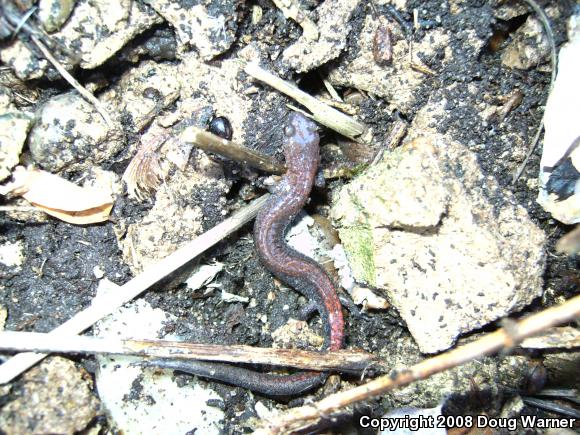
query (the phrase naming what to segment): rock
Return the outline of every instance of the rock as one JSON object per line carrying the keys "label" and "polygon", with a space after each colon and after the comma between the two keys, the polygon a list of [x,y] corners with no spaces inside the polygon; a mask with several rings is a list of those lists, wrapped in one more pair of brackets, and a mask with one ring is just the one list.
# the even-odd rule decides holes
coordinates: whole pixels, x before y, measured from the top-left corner
{"label": "rock", "polygon": [[518,395],[507,400],[503,406],[499,418],[517,418],[521,414],[525,407],[525,404],[520,396]]}
{"label": "rock", "polygon": [[199,265],[193,270],[186,282],[187,287],[193,292],[202,288],[208,286],[223,269],[223,263],[217,262],[212,262],[211,264],[207,264]]}
{"label": "rock", "polygon": [[175,0],[147,0],[145,1],[174,27],[177,36],[179,47],[182,52],[188,51],[191,45],[195,47],[202,59],[209,60],[228,50],[235,39],[237,27],[237,2],[233,0],[215,2],[206,0],[192,4],[182,2]]}
{"label": "rock", "polygon": [[[92,69],[101,65],[118,51],[129,41],[139,34],[162,22],[161,18],[150,8],[138,1],[123,0],[119,1],[112,0],[100,1],[95,3],[91,2],[87,5],[82,16],[77,21],[73,18],[81,14],[79,10],[81,4],[79,0],[72,17],[62,30],[64,36],[72,47],[80,40],[82,41],[81,60],[80,66],[85,69]],[[76,29],[82,29],[82,33],[77,34]]]}
{"label": "rock", "polygon": [[[170,370],[145,369],[134,365],[140,358],[119,356],[115,357],[97,356],[99,366],[96,379],[99,394],[117,429],[126,435],[153,433],[170,433],[179,434],[195,432],[206,434],[220,434],[220,421],[224,419],[224,412],[217,407],[208,405],[212,401],[221,400],[220,396],[212,390],[195,382],[180,386],[176,382]],[[153,309],[145,300],[139,300],[129,306],[120,309],[97,324],[97,334],[102,337],[148,339],[158,337],[170,315],[159,309]]]}
{"label": "rock", "polygon": [[448,349],[458,336],[523,308],[542,292],[542,274],[545,262],[544,235],[530,220],[525,210],[517,204],[512,194],[503,194],[495,180],[482,174],[474,154],[458,143],[434,135],[418,139],[398,149],[340,190],[333,204],[332,213],[356,280],[383,290],[400,313],[422,352],[429,353]]}
{"label": "rock", "polygon": [[303,35],[292,45],[283,52],[283,58],[292,68],[298,72],[306,72],[318,67],[327,62],[338,57],[346,45],[348,35],[351,29],[350,18],[353,12],[360,2],[360,0],[327,0],[321,4],[317,11],[319,17],[317,25],[319,29],[320,36],[318,40],[309,39],[307,35]]}
{"label": "rock", "polygon": [[[142,32],[163,21],[151,8],[137,1],[126,0],[118,1],[106,0],[95,2],[88,0],[78,0],[70,16],[64,25],[58,32],[51,34],[51,38],[68,52],[76,55],[65,56],[56,49],[54,54],[67,69],[71,69],[78,64],[85,69],[92,69],[103,64],[129,41]],[[24,80],[29,80],[42,77],[48,71],[49,63],[43,58],[38,58],[27,46],[19,40],[15,40],[0,50],[0,59],[11,67],[18,77]],[[52,73],[51,78],[61,79],[60,75]],[[49,25],[55,27],[56,22]],[[59,4],[66,0],[60,0]]]}
{"label": "rock", "polygon": [[42,167],[53,173],[64,169],[71,170],[80,169],[91,163],[97,164],[111,157],[121,149],[124,143],[120,127],[110,127],[92,105],[83,99],[79,94],[74,91],[51,98],[40,110],[37,121],[29,134],[29,147],[34,161]]}
{"label": "rock", "polygon": [[138,133],[156,116],[165,108],[178,99],[180,90],[180,81],[175,79],[178,74],[178,67],[174,65],[146,61],[141,63],[136,67],[129,70],[123,75],[117,84],[102,94],[99,99],[105,105],[112,116],[117,116],[119,121],[133,132]]}
{"label": "rock", "polygon": [[212,107],[216,115],[225,116],[231,123],[233,130],[233,141],[239,143],[245,143],[245,124],[248,117],[253,112],[252,99],[243,91],[251,84],[246,80],[242,78],[243,66],[239,60],[225,59],[218,65],[202,62],[196,54],[192,53],[183,57],[177,76],[181,86],[181,94],[183,101],[194,95],[202,94],[202,98]]}
{"label": "rock", "polygon": [[17,77],[23,80],[31,80],[41,78],[44,74],[50,63],[45,59],[40,59],[34,55],[26,45],[21,41],[16,39],[11,43],[4,46],[0,51],[0,60],[5,64],[11,67]]}
{"label": "rock", "polygon": [[[147,266],[166,256],[193,239],[204,231],[204,221],[209,218],[223,220],[222,212],[226,204],[225,195],[230,187],[225,180],[220,166],[212,161],[201,151],[194,163],[183,171],[177,171],[165,180],[164,185],[158,191],[153,208],[138,222],[128,225],[125,236],[119,242],[125,260],[135,273],[145,270]],[[117,232],[120,236],[124,232],[118,228]]]}
{"label": "rock", "polygon": [[[373,38],[380,22],[367,13],[363,27],[356,39],[356,56],[344,56],[338,64],[329,69],[329,79],[334,86],[343,87],[352,87],[386,99],[396,108],[403,112],[407,112],[414,105],[417,88],[428,78],[427,74],[412,69],[408,63],[409,47],[403,29],[394,22],[389,23],[392,35],[392,53],[393,59],[390,65],[383,66],[376,63],[373,56]],[[434,57],[439,50],[444,56],[443,63],[450,62],[452,53],[449,43],[450,37],[442,28],[426,31],[422,41],[414,42],[413,47],[414,59],[419,54],[425,57]],[[473,45],[476,50],[485,42],[478,40],[474,40]]]}
{"label": "rock", "polygon": [[14,107],[13,104],[12,92],[10,88],[4,83],[3,83],[1,84],[0,85],[0,109],[2,113]]}
{"label": "rock", "polygon": [[1,263],[8,267],[13,267],[20,268],[24,261],[24,247],[22,241],[17,241],[13,243],[7,242],[0,245],[0,263]]}
{"label": "rock", "polygon": [[[542,24],[535,14],[530,14],[526,21],[513,35],[513,39],[501,55],[502,64],[508,67],[513,68],[526,70],[537,66],[548,61],[550,52],[550,46]],[[546,14],[553,19],[559,17],[560,13],[558,7],[551,6],[545,9]]]}
{"label": "rock", "polygon": [[49,33],[59,30],[69,17],[73,10],[75,5],[75,0],[40,0],[38,7],[38,18],[44,29]]}
{"label": "rock", "polygon": [[33,119],[33,115],[18,111],[8,111],[0,115],[0,181],[6,179],[11,173],[12,168],[19,163],[20,154],[27,137],[28,132],[31,126]]}
{"label": "rock", "polygon": [[4,331],[8,313],[7,309],[2,306],[0,306],[0,332]]}
{"label": "rock", "polygon": [[324,339],[313,331],[310,328],[306,322],[301,320],[289,319],[286,324],[281,326],[272,332],[273,348],[286,348],[309,349],[319,349],[324,343]]}
{"label": "rock", "polygon": [[578,77],[580,73],[580,13],[571,16],[568,22],[568,41],[561,49],[559,54],[558,73],[554,86],[548,98],[544,115],[545,134],[541,160],[539,177],[541,184],[538,195],[537,202],[556,219],[567,224],[580,223],[580,146],[580,130],[577,122],[580,116],[580,111],[575,101],[580,100],[580,88],[578,84]]}
{"label": "rock", "polygon": [[[507,2],[494,5],[493,13],[494,17],[504,21],[508,21],[514,18],[529,14],[533,12],[529,5],[524,2]],[[540,6],[540,7],[544,8],[549,1],[541,0],[537,2]]]}
{"label": "rock", "polygon": [[86,372],[77,369],[74,363],[64,358],[58,357],[49,357],[38,366],[33,368],[23,375],[22,384],[15,386],[14,394],[17,398],[4,405],[0,414],[0,426],[7,435],[26,434],[33,433],[37,434],[46,433],[73,434],[85,428],[97,414],[99,410],[99,402],[92,391],[93,387],[90,378]]}

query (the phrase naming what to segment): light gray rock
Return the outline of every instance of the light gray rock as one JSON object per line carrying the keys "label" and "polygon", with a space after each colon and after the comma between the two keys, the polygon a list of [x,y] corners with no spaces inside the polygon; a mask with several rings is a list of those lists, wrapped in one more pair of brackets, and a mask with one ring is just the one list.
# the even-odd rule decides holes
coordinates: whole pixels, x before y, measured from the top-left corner
{"label": "light gray rock", "polygon": [[[378,65],[375,61],[373,55],[373,39],[380,22],[368,14],[359,35],[355,39],[358,49],[355,57],[347,56],[336,65],[329,69],[329,79],[333,85],[341,87],[353,87],[387,99],[394,108],[404,112],[408,111],[414,103],[417,88],[428,79],[428,75],[413,68],[409,65],[409,46],[403,29],[394,21],[389,24],[392,37],[392,62],[388,65]],[[413,43],[414,62],[419,63],[418,54],[428,57],[440,50],[444,53],[443,64],[448,63],[452,58],[452,52],[449,46],[450,36],[443,28],[426,31],[423,40]],[[466,31],[465,39],[477,52],[485,42],[475,37],[472,32]]]}
{"label": "light gray rock", "polygon": [[[88,0],[78,0],[70,16],[59,31],[51,34],[51,38],[69,54],[65,55],[61,50],[53,50],[56,57],[68,70],[78,65],[85,69],[92,69],[101,65],[137,35],[163,21],[149,6],[138,1],[124,0],[102,0],[95,2]],[[40,58],[29,49],[28,45],[17,39],[0,49],[0,59],[12,68],[15,73],[20,79],[27,80],[39,78],[45,75],[50,64],[44,58]],[[55,75],[51,77],[61,79],[60,75]],[[48,25],[54,27],[55,23]]]}
{"label": "light gray rock", "polygon": [[217,2],[205,0],[192,5],[188,3],[175,0],[146,0],[146,2],[174,27],[181,52],[188,51],[192,45],[197,49],[202,59],[209,60],[229,49],[235,38],[237,27],[237,1],[229,0]]}
{"label": "light gray rock", "polygon": [[320,36],[318,40],[309,39],[307,35],[303,35],[292,45],[285,50],[283,54],[283,59],[288,62],[291,67],[298,72],[307,72],[329,61],[338,57],[346,45],[348,35],[352,26],[349,24],[351,15],[360,2],[360,0],[327,0],[321,4],[317,11],[319,18],[317,24]]}
{"label": "light gray rock", "polygon": [[99,410],[99,402],[92,390],[93,386],[89,375],[85,372],[76,368],[74,363],[67,359],[60,357],[49,357],[38,366],[33,368],[23,375],[20,390],[16,399],[4,405],[0,414],[0,426],[7,435],[59,433],[57,434],[73,434],[85,428],[97,414]]}
{"label": "light gray rock", "polygon": [[[236,59],[225,59],[218,65],[204,62],[193,52],[183,56],[177,75],[177,79],[181,86],[181,101],[185,101],[193,95],[201,94],[200,99],[204,101],[199,105],[207,105],[212,107],[215,113],[226,117],[231,123],[233,130],[233,142],[246,143],[246,121],[254,109],[252,105],[253,99],[243,90],[248,83],[243,78],[243,63]],[[281,98],[277,93],[272,92],[264,96],[265,103],[272,99]]]}
{"label": "light gray rock", "polygon": [[118,152],[124,143],[120,127],[109,127],[94,107],[74,91],[51,98],[41,109],[36,123],[29,134],[29,147],[33,160],[42,167],[52,172],[68,169],[80,168],[92,163],[100,163]]}
{"label": "light gray rock", "polygon": [[0,181],[5,179],[10,175],[12,168],[18,164],[21,151],[27,137],[28,132],[31,126],[33,119],[32,115],[17,111],[10,111],[0,115]]}
{"label": "light gray rock", "polygon": [[[550,52],[550,46],[542,24],[535,14],[531,14],[526,21],[514,34],[512,40],[501,56],[502,63],[507,67],[526,70],[534,67],[548,61]],[[545,9],[548,16],[553,19],[560,15],[558,6],[551,6]]]}
{"label": "light gray rock", "polygon": [[39,0],[38,18],[45,30],[50,33],[59,30],[69,17],[73,10],[75,5],[75,0]]}
{"label": "light gray rock", "polygon": [[[166,176],[163,187],[157,191],[154,205],[142,219],[127,226],[120,220],[116,228],[124,260],[135,273],[139,273],[152,264],[172,253],[203,232],[203,224],[210,210],[214,212],[226,209],[226,194],[230,186],[224,179],[221,165],[212,161],[206,154],[200,153],[184,171],[176,170],[174,174]],[[164,165],[165,174],[169,173],[172,165]]]}
{"label": "light gray rock", "polygon": [[19,269],[22,265],[24,261],[25,256],[23,243],[19,241],[12,243],[3,240],[1,245],[0,243],[0,263],[8,267],[15,268]]}
{"label": "light gray rock", "polygon": [[136,133],[140,132],[156,116],[165,108],[178,99],[181,85],[177,79],[178,67],[174,65],[146,61],[141,63],[136,67],[127,71],[116,84],[102,94],[99,98],[112,116],[116,116],[118,121],[123,123],[124,128]]}
{"label": "light gray rock", "polygon": [[48,61],[45,59],[41,59],[34,55],[26,45],[21,41],[16,39],[3,47],[0,51],[0,60],[5,64],[11,67],[17,77],[23,80],[28,80],[37,79],[43,76],[49,65]]}
{"label": "light gray rock", "polygon": [[397,150],[344,187],[337,195],[332,208],[332,216],[336,223],[356,280],[383,290],[402,316],[422,352],[429,353],[448,349],[458,336],[523,308],[542,292],[542,275],[545,262],[544,235],[530,220],[525,210],[517,204],[511,194],[503,193],[495,180],[482,174],[473,153],[463,146],[439,136],[418,139]]}

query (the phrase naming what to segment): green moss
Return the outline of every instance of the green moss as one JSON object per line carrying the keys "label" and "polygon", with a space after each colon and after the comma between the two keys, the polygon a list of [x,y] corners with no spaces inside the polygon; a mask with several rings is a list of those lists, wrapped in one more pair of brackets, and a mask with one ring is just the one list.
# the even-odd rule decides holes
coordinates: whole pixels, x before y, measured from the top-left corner
{"label": "green moss", "polygon": [[345,227],[339,230],[341,241],[348,256],[350,265],[353,273],[356,280],[375,286],[376,284],[376,274],[374,256],[374,246],[372,234],[370,228],[360,224],[359,226]]}

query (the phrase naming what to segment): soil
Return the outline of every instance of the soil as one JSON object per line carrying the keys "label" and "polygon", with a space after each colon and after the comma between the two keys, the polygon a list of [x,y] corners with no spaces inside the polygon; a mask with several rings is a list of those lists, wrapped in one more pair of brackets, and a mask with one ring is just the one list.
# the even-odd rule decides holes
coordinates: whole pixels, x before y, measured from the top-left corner
{"label": "soil", "polygon": [[[519,181],[512,186],[510,176],[521,161],[510,158],[514,151],[512,142],[502,139],[508,134],[522,137],[521,146],[527,146],[541,119],[550,81],[550,72],[543,68],[521,71],[503,67],[499,53],[487,48],[480,52],[471,51],[464,40],[450,40],[455,60],[443,68],[438,56],[421,59],[434,72],[416,92],[413,110],[397,114],[409,122],[430,98],[438,97],[461,103],[455,107],[452,102],[445,108],[454,114],[438,126],[439,131],[476,150],[484,174],[496,177],[504,189],[512,191],[533,220],[548,235],[545,295],[519,316],[548,307],[574,295],[578,290],[578,259],[553,254],[555,242],[571,228],[554,221],[535,201],[537,190],[528,186],[537,176],[541,147],[537,148]],[[130,268],[123,263],[112,222],[80,228],[53,219],[35,224],[12,219],[0,212],[0,240],[4,243],[22,241],[25,261],[18,273],[0,263],[1,286],[0,305],[8,310],[6,330],[48,332],[87,306],[95,295],[97,283],[93,270],[97,265],[110,280],[120,285],[131,278]],[[267,347],[272,345],[271,331],[285,324],[289,317],[297,317],[306,300],[291,289],[280,286],[258,260],[252,243],[252,224],[248,225],[204,254],[202,262],[217,260],[226,265],[219,280],[222,290],[255,300],[256,304],[223,304],[218,290],[200,299],[182,284],[170,288],[158,286],[142,296],[150,303],[176,316],[178,320],[166,323],[166,330],[193,341],[226,344],[243,344]],[[346,347],[371,352],[385,351],[393,342],[411,337],[394,309],[364,313],[357,309],[346,309]],[[223,433],[248,433],[248,417],[256,417],[254,404],[259,400],[270,405],[278,403],[242,389],[211,382],[224,401],[215,404],[226,411]],[[444,15],[439,25],[457,34],[468,27],[485,40],[490,38],[497,23],[488,1],[472,0],[464,2],[471,12],[458,15]],[[524,90],[525,96],[521,105],[514,110],[503,123],[484,123],[476,107],[483,95],[504,95],[516,88]],[[380,109],[386,103],[380,99],[366,98],[361,107],[360,118],[373,129],[380,143],[396,115]],[[271,2],[259,0],[265,22],[277,25],[273,44],[286,45],[301,34],[300,27],[290,20],[281,21]],[[281,100],[277,107],[260,108],[260,93],[254,97],[254,109],[246,122],[279,127],[287,111]],[[281,128],[260,128],[247,136],[247,142],[264,152],[274,153],[281,136]],[[238,165],[225,163],[225,174],[232,183],[227,205],[232,211],[242,205],[240,194],[248,183],[248,173],[230,170]],[[307,212],[327,215],[330,192],[347,180],[333,180],[314,192]],[[136,39],[144,46],[153,46],[158,39],[166,46],[171,27],[162,25]],[[260,31],[251,21],[251,11],[246,7],[238,28],[238,42],[246,37],[260,38]],[[126,199],[119,199],[112,215],[134,216],[135,220],[148,208]],[[386,413],[388,402],[377,399],[355,407],[354,414],[379,416]],[[95,72],[115,80],[129,65],[113,58]],[[414,8],[439,13],[441,0],[411,0],[406,3],[408,12]],[[322,83],[316,72],[297,77],[290,73],[288,78],[301,79],[300,86],[311,91],[322,88]],[[553,23],[557,47],[565,40],[565,22],[571,11],[563,6],[564,13]],[[42,96],[61,92],[62,83],[41,81],[36,84]],[[121,176],[128,160],[126,155],[102,165]],[[210,227],[220,221],[220,214],[208,203],[203,215],[211,217],[203,226]],[[353,36],[362,25],[366,11],[361,5],[352,18]],[[92,374],[96,370],[93,357],[71,357]],[[151,53],[153,59],[174,63],[172,49],[166,49],[163,56]],[[262,173],[250,171],[254,191],[259,193]],[[342,56],[357,56],[355,42],[349,39]],[[331,131],[323,131],[321,148],[336,139]],[[190,376],[175,374],[181,383],[193,382]],[[304,398],[288,400],[287,406],[301,405]],[[325,154],[323,167],[338,163]],[[265,313],[268,317],[269,331],[259,319]],[[317,399],[330,392],[323,388],[314,394]],[[231,56],[239,47],[235,44],[223,57]],[[340,422],[344,431],[355,419]],[[321,334],[320,322],[312,321],[313,328]],[[477,87],[478,93],[468,92],[469,83]],[[411,23],[411,14],[403,13],[402,18]],[[3,404],[12,400],[9,394],[1,399]],[[99,418],[98,425],[107,426],[106,422]],[[512,23],[514,32],[521,20]]]}

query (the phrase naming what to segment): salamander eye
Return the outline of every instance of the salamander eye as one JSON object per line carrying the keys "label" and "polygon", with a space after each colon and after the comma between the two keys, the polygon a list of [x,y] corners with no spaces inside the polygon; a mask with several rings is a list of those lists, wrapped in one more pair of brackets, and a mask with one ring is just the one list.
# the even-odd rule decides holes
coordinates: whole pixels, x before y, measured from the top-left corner
{"label": "salamander eye", "polygon": [[286,125],[284,128],[284,134],[286,137],[290,137],[294,136],[296,131],[293,125]]}
{"label": "salamander eye", "polygon": [[209,129],[210,132],[224,139],[231,140],[233,133],[233,129],[228,119],[222,116],[220,116],[215,118],[210,122]]}

